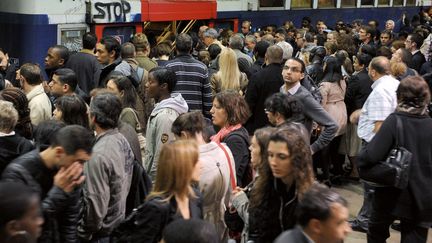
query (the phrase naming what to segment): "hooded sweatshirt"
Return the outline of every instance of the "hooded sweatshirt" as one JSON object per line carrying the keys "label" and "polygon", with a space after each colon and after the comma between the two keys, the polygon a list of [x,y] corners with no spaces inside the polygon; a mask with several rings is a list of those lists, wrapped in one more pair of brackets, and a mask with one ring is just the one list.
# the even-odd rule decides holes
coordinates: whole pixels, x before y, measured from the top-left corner
{"label": "hooded sweatshirt", "polygon": [[156,104],[149,118],[147,125],[145,157],[145,167],[153,182],[155,181],[157,168],[157,163],[162,145],[173,140],[175,135],[171,131],[172,124],[179,115],[188,112],[188,106],[181,94],[177,93],[175,94],[171,94],[171,97]]}

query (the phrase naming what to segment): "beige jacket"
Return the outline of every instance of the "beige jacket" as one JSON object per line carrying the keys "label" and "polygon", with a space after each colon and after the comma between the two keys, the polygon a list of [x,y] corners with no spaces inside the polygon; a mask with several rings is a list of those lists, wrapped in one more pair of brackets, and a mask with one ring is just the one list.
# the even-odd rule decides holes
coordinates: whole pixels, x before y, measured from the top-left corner
{"label": "beige jacket", "polygon": [[49,98],[45,92],[43,87],[42,84],[36,86],[27,94],[26,95],[29,102],[30,115],[31,123],[35,126],[42,122],[43,121],[51,119],[52,115],[52,107],[51,102]]}

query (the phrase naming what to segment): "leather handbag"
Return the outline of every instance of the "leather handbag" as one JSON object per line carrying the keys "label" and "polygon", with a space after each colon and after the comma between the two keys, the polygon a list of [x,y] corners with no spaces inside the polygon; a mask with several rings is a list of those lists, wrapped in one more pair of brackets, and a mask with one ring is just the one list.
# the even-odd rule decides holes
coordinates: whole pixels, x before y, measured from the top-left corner
{"label": "leather handbag", "polygon": [[372,186],[379,187],[393,187],[397,188],[402,189],[406,188],[408,184],[412,155],[412,153],[402,146],[403,142],[403,129],[402,122],[399,116],[396,115],[396,143],[394,148],[390,152],[387,157],[385,161],[381,161],[372,165],[359,168],[359,175],[361,179]]}

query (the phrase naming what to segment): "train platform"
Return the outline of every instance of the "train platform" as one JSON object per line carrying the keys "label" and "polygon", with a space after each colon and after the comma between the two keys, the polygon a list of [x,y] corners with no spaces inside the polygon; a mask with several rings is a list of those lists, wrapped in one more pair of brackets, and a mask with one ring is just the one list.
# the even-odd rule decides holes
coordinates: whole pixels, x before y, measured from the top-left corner
{"label": "train platform", "polygon": [[[350,219],[355,217],[362,205],[363,199],[363,191],[362,187],[360,183],[354,183],[350,183],[339,186],[334,186],[333,189],[339,193],[348,201],[349,205]],[[363,243],[367,242],[365,233],[358,232],[352,231],[344,242],[345,243]],[[387,243],[400,243],[400,232],[390,229],[390,237],[387,241]],[[427,243],[432,243],[432,230],[429,230],[428,239]]]}

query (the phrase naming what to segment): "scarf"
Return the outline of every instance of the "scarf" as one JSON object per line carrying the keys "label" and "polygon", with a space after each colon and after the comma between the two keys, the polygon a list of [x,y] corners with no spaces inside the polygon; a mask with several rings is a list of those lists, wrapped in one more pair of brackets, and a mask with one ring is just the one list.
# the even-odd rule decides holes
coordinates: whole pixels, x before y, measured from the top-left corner
{"label": "scarf", "polygon": [[242,127],[241,123],[236,125],[228,126],[224,127],[215,135],[211,137],[211,141],[218,143],[221,143],[224,138],[230,133],[233,131],[238,129]]}

